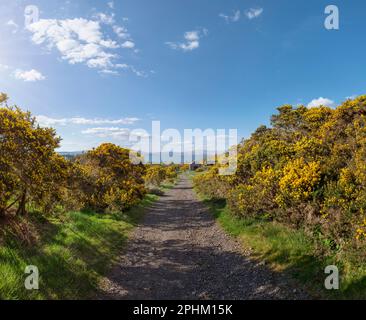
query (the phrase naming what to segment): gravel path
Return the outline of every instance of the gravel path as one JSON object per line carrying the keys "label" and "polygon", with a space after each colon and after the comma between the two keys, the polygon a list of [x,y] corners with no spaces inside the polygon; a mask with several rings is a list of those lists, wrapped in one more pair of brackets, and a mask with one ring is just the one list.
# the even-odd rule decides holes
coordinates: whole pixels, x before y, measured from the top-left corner
{"label": "gravel path", "polygon": [[291,286],[289,280],[283,275],[269,271],[265,265],[251,260],[236,240],[226,234],[214,220],[206,208],[196,197],[189,180],[184,177],[174,189],[168,191],[165,195],[150,208],[143,221],[135,230],[118,264],[103,283],[99,299],[140,299],[144,300],[173,299],[232,299],[236,300],[247,299],[303,299],[307,297],[305,293]]}

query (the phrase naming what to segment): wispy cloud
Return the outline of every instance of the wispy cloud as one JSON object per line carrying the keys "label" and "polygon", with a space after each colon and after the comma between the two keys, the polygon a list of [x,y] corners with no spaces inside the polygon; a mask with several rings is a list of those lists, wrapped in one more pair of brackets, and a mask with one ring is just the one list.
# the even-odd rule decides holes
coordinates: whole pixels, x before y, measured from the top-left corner
{"label": "wispy cloud", "polygon": [[108,14],[99,12],[94,15],[94,18],[102,23],[110,25],[114,25],[115,23],[115,15],[114,13]]}
{"label": "wispy cloud", "polygon": [[[123,70],[128,70],[132,72],[139,77],[145,78],[148,77],[148,72],[143,71],[139,70],[138,70],[133,66],[126,64],[116,64],[115,68]],[[150,73],[154,74],[154,71],[150,71]]]}
{"label": "wispy cloud", "polygon": [[[110,14],[102,13],[96,13],[94,16],[95,19],[103,24],[105,24],[111,26],[114,32],[119,38],[127,40],[132,43],[133,41],[130,34],[128,32],[127,28],[116,23],[115,16],[114,12]],[[128,21],[128,18],[123,18],[123,21]]]}
{"label": "wispy cloud", "polygon": [[9,70],[10,68],[10,66],[4,64],[0,64],[0,71],[5,70]]}
{"label": "wispy cloud", "polygon": [[254,19],[258,17],[263,13],[264,9],[262,8],[251,8],[243,12],[243,15],[240,10],[236,10],[231,14],[220,13],[219,16],[220,17],[224,19],[227,23],[239,22],[242,16],[245,17],[250,20]]}
{"label": "wispy cloud", "polygon": [[82,134],[87,135],[91,135],[96,136],[101,138],[105,138],[109,137],[112,138],[116,138],[124,140],[127,140],[129,136],[130,130],[126,128],[110,127],[100,127],[96,128],[90,128],[82,131]]}
{"label": "wispy cloud", "polygon": [[328,106],[330,107],[334,105],[334,101],[331,101],[333,100],[326,98],[320,97],[316,99],[313,99],[307,106],[308,108],[312,108],[322,106]]}
{"label": "wispy cloud", "polygon": [[222,14],[224,13],[219,14],[219,17],[223,18],[227,23],[232,22],[237,22],[239,21],[241,17],[241,13],[240,10],[235,10],[232,15]]}
{"label": "wispy cloud", "polygon": [[98,72],[101,74],[110,75],[117,75],[115,76],[119,75],[119,72],[115,70],[105,69],[102,70]]}
{"label": "wispy cloud", "polygon": [[112,26],[113,30],[118,37],[122,39],[126,39],[130,38],[130,36],[127,29],[125,27],[117,25]]}
{"label": "wispy cloud", "polygon": [[65,118],[52,118],[44,115],[40,115],[36,117],[37,121],[39,125],[47,127],[52,126],[56,126],[79,125],[132,125],[140,120],[137,118],[128,118],[130,117],[112,120],[108,119],[98,119],[100,118],[90,119],[81,117]]}
{"label": "wispy cloud", "polygon": [[12,28],[13,31],[12,32],[13,34],[17,33],[19,27],[17,23],[13,22],[15,21],[11,19],[12,20],[10,20],[5,24],[9,27]]}
{"label": "wispy cloud", "polygon": [[346,99],[348,100],[352,100],[356,99],[358,95],[350,95],[352,96],[347,96]]}
{"label": "wispy cloud", "polygon": [[114,1],[111,1],[107,3],[107,4],[110,9],[114,9]]}
{"label": "wispy cloud", "polygon": [[260,16],[263,13],[264,9],[262,8],[252,8],[248,9],[245,13],[246,17],[251,20],[256,18]]}
{"label": "wispy cloud", "polygon": [[14,71],[13,75],[16,79],[25,81],[26,82],[32,82],[44,80],[46,79],[46,77],[42,75],[42,73],[34,69],[28,71],[24,71],[20,69],[18,69]]}
{"label": "wispy cloud", "polygon": [[95,128],[90,128],[82,131],[83,136],[84,135],[95,136],[101,138],[105,138],[103,139],[109,138],[118,140],[122,141],[126,141],[133,137],[148,137],[147,133],[139,130],[131,130],[127,128],[111,127],[97,127]]}
{"label": "wispy cloud", "polygon": [[131,41],[127,40],[129,41],[125,41],[121,46],[122,48],[133,49],[135,47],[135,43]]}
{"label": "wispy cloud", "polygon": [[171,48],[175,50],[181,50],[186,52],[194,50],[200,47],[200,39],[208,34],[208,30],[207,29],[203,29],[201,30],[195,30],[186,32],[184,35],[185,42],[181,43],[177,42],[166,42],[167,45]]}

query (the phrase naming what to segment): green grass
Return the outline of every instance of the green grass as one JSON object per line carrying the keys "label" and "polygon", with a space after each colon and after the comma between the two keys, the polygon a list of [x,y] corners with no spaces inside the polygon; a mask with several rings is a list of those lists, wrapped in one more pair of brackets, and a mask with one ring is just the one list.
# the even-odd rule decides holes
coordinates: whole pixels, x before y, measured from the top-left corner
{"label": "green grass", "polygon": [[[340,257],[335,255],[331,256],[323,257],[316,254],[316,249],[314,240],[307,236],[300,230],[295,230],[275,222],[264,220],[247,219],[234,216],[228,209],[224,200],[210,200],[200,197],[206,204],[227,233],[241,240],[243,247],[252,249],[254,259],[264,260],[269,267],[275,271],[280,272],[284,272],[289,275],[302,286],[305,287],[312,297],[324,299],[366,299],[366,267],[363,263],[356,264],[357,259],[352,259],[349,253],[345,253]],[[325,290],[324,285],[324,281],[327,275],[324,272],[325,266],[334,264],[338,266],[340,273],[340,290]]]}
{"label": "green grass", "polygon": [[[70,212],[57,218],[46,218],[33,212],[28,218],[17,222],[20,227],[32,230],[34,238],[31,245],[20,242],[19,235],[14,234],[14,229],[8,225],[3,228],[0,243],[0,299],[84,299],[93,297],[103,276],[110,270],[127,239],[130,232],[142,216],[145,208],[158,198],[153,195],[147,195],[140,205],[125,213],[105,214],[99,214],[91,212]],[[24,271],[27,265],[34,265],[38,267],[40,275],[39,290],[28,291],[24,287],[25,276]]]}
{"label": "green grass", "polygon": [[172,181],[163,183],[161,187],[162,191],[166,191],[174,188],[177,182],[177,180]]}

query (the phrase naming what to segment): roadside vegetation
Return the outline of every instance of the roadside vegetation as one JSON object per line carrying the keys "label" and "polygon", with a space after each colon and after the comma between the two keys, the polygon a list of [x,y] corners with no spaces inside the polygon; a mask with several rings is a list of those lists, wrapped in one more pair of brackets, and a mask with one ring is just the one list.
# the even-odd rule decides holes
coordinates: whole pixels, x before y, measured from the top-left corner
{"label": "roadside vegetation", "polygon": [[[10,218],[2,224],[0,236],[2,240],[0,247],[0,299],[80,299],[93,298],[98,288],[99,282],[108,272],[118,258],[132,228],[136,225],[143,214],[144,208],[156,200],[157,196],[153,195],[147,195],[138,206],[126,212],[102,214],[91,211],[71,211],[55,216],[44,216],[36,212],[29,212],[26,218]],[[25,276],[24,272],[26,265],[33,265],[38,267],[40,275],[39,290],[27,291],[24,287]]]}
{"label": "roadside vegetation", "polygon": [[[222,176],[218,175],[219,164],[209,167],[202,167],[193,177],[195,188],[223,226],[231,234],[240,238],[256,257],[265,261],[276,270],[288,272],[304,283],[315,296],[331,298],[366,298],[366,95],[345,102],[337,108],[319,107],[310,109],[304,106],[282,106],[272,118],[270,127],[260,126],[250,138],[241,142],[238,147],[238,170],[234,176]],[[107,142],[76,157],[64,158],[56,152],[61,140],[53,129],[40,127],[32,115],[15,106],[7,106],[7,95],[0,95],[0,299],[72,299],[93,297],[101,279],[113,265],[130,232],[142,216],[144,209],[161,195],[163,190],[172,186],[180,172],[188,170],[188,166],[133,164],[129,150]],[[340,291],[324,291],[324,267],[335,264],[340,270]],[[24,289],[25,269],[29,265],[38,266],[40,273],[40,291],[28,291]]]}
{"label": "roadside vegetation", "polygon": [[[271,118],[271,127],[262,126],[248,139],[241,142],[238,147],[238,170],[234,176],[218,176],[219,164],[194,177],[195,189],[208,201],[220,221],[229,232],[243,239],[243,243],[251,247],[257,255],[271,263],[274,268],[291,271],[293,275],[304,282],[318,294],[324,297],[355,298],[366,298],[366,292],[366,134],[366,95],[352,100],[348,100],[335,109],[326,107],[308,108],[304,106],[295,107],[288,105],[278,108],[278,113]],[[337,265],[340,271],[340,290],[330,292],[323,289],[325,275],[324,268],[328,265]]]}
{"label": "roadside vegetation", "polygon": [[[0,93],[0,299],[71,299],[92,297],[98,287],[98,283],[115,262],[131,230],[141,218],[145,207],[157,199],[156,190],[163,190],[173,184],[182,168],[178,166],[157,166],[131,163],[130,150],[108,143],[102,145],[79,156],[66,159],[56,152],[61,141],[53,128],[41,128],[29,112],[25,112],[15,106],[7,107],[7,95]],[[40,273],[40,290],[28,291],[24,289],[25,269],[29,265],[37,266]]]}

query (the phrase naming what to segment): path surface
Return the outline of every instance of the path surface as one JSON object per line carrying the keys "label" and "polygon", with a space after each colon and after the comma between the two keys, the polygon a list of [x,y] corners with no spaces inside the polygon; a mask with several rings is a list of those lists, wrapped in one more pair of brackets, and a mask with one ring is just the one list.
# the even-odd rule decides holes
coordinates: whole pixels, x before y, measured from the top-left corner
{"label": "path surface", "polygon": [[288,280],[282,274],[275,274],[259,263],[248,258],[238,242],[226,234],[214,220],[206,208],[196,197],[189,180],[183,177],[181,181],[174,189],[170,190],[148,210],[143,222],[137,227],[124,252],[119,263],[105,281],[99,298],[104,299],[233,299],[303,299],[307,296],[300,290],[290,286]]}

